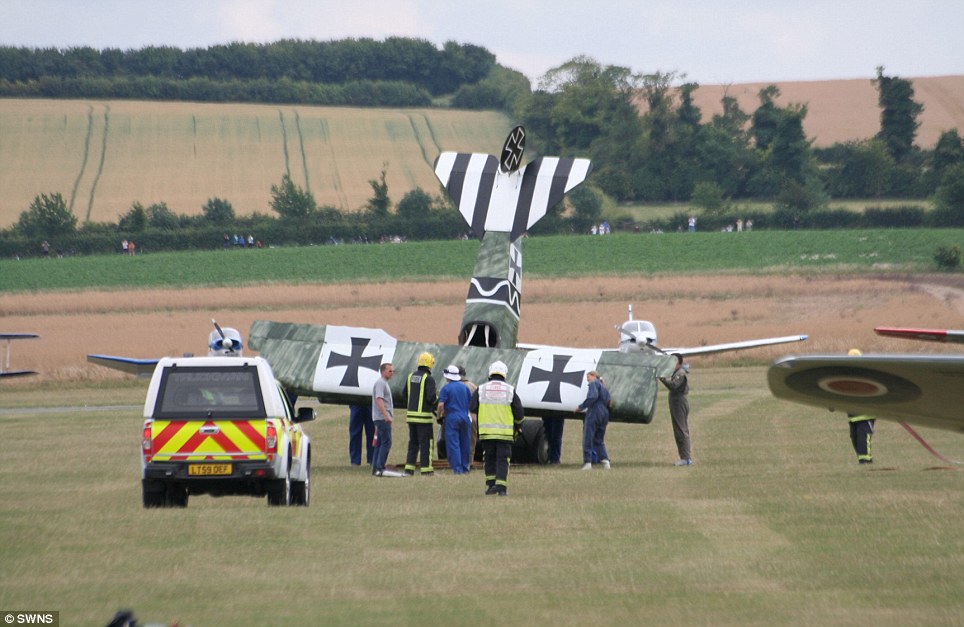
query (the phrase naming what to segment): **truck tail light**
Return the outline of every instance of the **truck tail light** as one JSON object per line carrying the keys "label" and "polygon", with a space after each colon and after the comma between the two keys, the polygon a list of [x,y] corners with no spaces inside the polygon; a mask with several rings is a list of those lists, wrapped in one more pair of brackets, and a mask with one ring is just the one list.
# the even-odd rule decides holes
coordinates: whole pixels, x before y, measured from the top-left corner
{"label": "truck tail light", "polygon": [[266,450],[268,461],[272,461],[274,456],[277,452],[278,440],[276,427],[272,424],[268,423],[266,431]]}
{"label": "truck tail light", "polygon": [[142,440],[141,445],[142,449],[142,453],[146,462],[150,462],[152,458],[152,443],[151,430],[152,432],[151,424],[147,423],[144,427],[142,434]]}

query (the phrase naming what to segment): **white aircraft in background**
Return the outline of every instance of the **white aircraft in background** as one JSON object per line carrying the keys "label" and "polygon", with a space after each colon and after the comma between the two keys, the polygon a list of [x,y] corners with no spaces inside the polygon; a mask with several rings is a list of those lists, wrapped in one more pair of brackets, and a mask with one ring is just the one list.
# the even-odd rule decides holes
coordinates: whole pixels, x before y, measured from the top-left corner
{"label": "white aircraft in background", "polygon": [[[88,354],[86,358],[89,362],[143,377],[151,376],[160,358],[143,359],[95,354]],[[228,327],[222,328],[214,319],[212,321],[216,329],[210,333],[208,343],[208,356],[242,356],[243,343],[241,335],[236,329]],[[184,357],[192,357],[192,353],[185,353]]]}
{"label": "white aircraft in background", "polygon": [[[784,357],[773,363],[768,371],[768,384],[775,397],[795,402],[840,411],[873,415],[879,418],[922,425],[964,434],[964,355],[910,354],[878,354],[874,355],[813,355]],[[877,327],[874,332],[884,336],[940,342],[964,343],[964,331]]]}
{"label": "white aircraft in background", "polygon": [[701,355],[740,350],[779,344],[803,341],[808,340],[808,335],[803,334],[710,345],[695,347],[662,348],[658,345],[656,328],[651,321],[633,319],[632,305],[629,305],[628,320],[616,328],[619,334],[619,351],[624,352],[638,352],[646,350],[668,354],[680,354],[684,356]]}
{"label": "white aircraft in background", "polygon": [[31,333],[0,333],[0,340],[5,341],[5,349],[4,354],[0,360],[0,378],[9,378],[33,375],[38,373],[34,371],[24,370],[11,370],[11,345],[13,340],[30,339],[35,339],[41,336]]}

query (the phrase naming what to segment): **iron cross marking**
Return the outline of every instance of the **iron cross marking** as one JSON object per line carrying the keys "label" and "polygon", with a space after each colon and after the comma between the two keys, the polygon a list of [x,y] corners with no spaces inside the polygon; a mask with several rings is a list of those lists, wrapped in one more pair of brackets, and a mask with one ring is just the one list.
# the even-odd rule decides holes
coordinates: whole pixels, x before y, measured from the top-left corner
{"label": "iron cross marking", "polygon": [[534,366],[531,370],[528,383],[532,384],[547,381],[548,385],[541,402],[561,402],[561,384],[565,383],[579,387],[585,374],[585,370],[566,372],[565,367],[571,359],[572,355],[553,355],[553,365],[551,371],[543,370]]}
{"label": "iron cross marking", "polygon": [[371,338],[359,337],[351,337],[352,346],[351,354],[347,356],[333,352],[330,353],[326,369],[341,366],[347,366],[340,385],[348,387],[359,387],[359,380],[358,376],[359,368],[364,368],[374,371],[378,371],[382,361],[383,355],[362,356]]}

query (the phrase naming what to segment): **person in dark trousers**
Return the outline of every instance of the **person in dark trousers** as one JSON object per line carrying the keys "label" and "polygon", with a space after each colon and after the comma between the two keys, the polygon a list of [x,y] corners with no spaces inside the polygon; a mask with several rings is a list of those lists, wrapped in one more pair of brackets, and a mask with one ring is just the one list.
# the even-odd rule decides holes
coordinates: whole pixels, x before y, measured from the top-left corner
{"label": "person in dark trousers", "polygon": [[373,475],[380,477],[384,474],[388,456],[392,445],[393,401],[392,393],[388,381],[393,377],[394,369],[391,363],[387,362],[380,365],[380,377],[373,386],[372,401],[372,413],[375,430],[375,440],[372,461]]}
{"label": "person in dark trousers", "polygon": [[477,419],[479,427],[479,438],[483,445],[484,470],[486,485],[486,495],[506,496],[512,447],[515,434],[521,428],[524,417],[522,403],[513,386],[506,381],[508,368],[504,362],[496,361],[489,366],[489,379],[474,392],[469,407],[470,414]]}
{"label": "person in dark trousers", "polygon": [[685,466],[692,465],[690,434],[688,428],[688,418],[689,408],[687,396],[689,391],[687,371],[682,355],[678,353],[672,354],[677,360],[677,365],[671,377],[660,377],[660,381],[669,389],[669,405],[673,428],[679,456],[679,460],[675,462],[675,466]]}
{"label": "person in dark trousers", "polygon": [[591,470],[594,459],[598,461],[604,469],[610,469],[611,465],[604,441],[609,419],[609,410],[610,394],[596,371],[589,371],[586,376],[588,383],[588,390],[586,399],[577,408],[577,412],[585,412],[583,439],[583,453],[584,461],[583,470]]}
{"label": "person in dark trousers", "polygon": [[[407,400],[407,421],[409,429],[409,442],[404,474],[412,476],[417,468],[422,476],[430,476],[434,474],[433,460],[434,454],[434,432],[433,425],[438,397],[436,383],[431,373],[436,358],[430,353],[424,352],[418,358],[416,370],[408,376],[406,388]],[[418,459],[419,465],[415,466]]]}
{"label": "person in dark trousers", "polygon": [[[848,417],[850,436],[853,447],[858,459],[858,464],[869,464],[873,463],[871,442],[875,426],[875,417],[871,415],[848,413]],[[858,348],[853,348],[848,351],[848,356],[859,356],[863,354]]]}
{"label": "person in dark trousers", "polygon": [[875,425],[875,417],[870,415],[848,413],[850,436],[853,447],[860,464],[869,464],[873,463],[871,443]]}
{"label": "person in dark trousers", "polygon": [[559,464],[561,459],[562,444],[565,422],[565,418],[554,418],[544,417],[543,420],[544,429],[548,445],[548,464]]}
{"label": "person in dark trousers", "polygon": [[372,440],[374,435],[373,412],[372,407],[367,405],[351,405],[349,419],[349,449],[350,465],[361,466],[361,448],[363,433],[366,446],[366,463],[371,465],[373,450]]}

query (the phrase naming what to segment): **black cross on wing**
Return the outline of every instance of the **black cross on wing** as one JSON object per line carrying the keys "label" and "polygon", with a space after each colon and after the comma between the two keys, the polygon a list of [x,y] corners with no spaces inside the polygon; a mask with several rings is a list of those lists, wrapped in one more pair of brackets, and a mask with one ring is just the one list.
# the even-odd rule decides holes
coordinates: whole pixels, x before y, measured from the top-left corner
{"label": "black cross on wing", "polygon": [[566,372],[566,367],[573,355],[553,355],[553,361],[552,370],[548,371],[533,366],[530,372],[528,384],[549,382],[541,402],[552,402],[557,403],[561,402],[561,387],[562,383],[580,387],[586,371],[582,370]]}
{"label": "black cross on wing", "polygon": [[329,356],[326,368],[330,369],[336,367],[347,366],[340,385],[347,387],[359,387],[359,380],[358,373],[360,368],[365,368],[377,372],[383,360],[382,354],[363,357],[364,352],[372,338],[360,337],[351,337],[352,346],[350,355],[339,354],[332,351]]}

